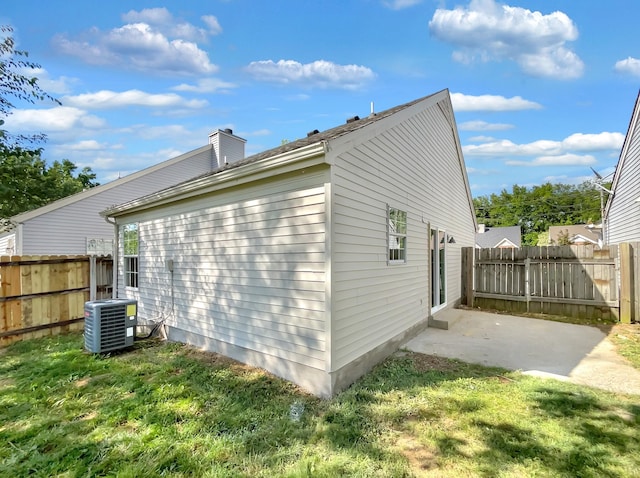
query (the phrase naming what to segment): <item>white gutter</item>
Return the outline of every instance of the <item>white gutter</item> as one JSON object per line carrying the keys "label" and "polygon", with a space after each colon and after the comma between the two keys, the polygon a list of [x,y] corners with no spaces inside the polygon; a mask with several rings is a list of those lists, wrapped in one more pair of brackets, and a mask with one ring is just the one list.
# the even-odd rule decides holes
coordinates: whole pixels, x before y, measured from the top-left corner
{"label": "white gutter", "polygon": [[163,205],[178,200],[182,200],[223,189],[231,186],[235,186],[266,177],[273,176],[273,169],[292,170],[302,167],[297,163],[307,162],[302,166],[306,167],[325,163],[327,148],[326,140],[316,143],[290,151],[226,170],[189,181],[108,209],[100,213],[104,218],[113,217]]}

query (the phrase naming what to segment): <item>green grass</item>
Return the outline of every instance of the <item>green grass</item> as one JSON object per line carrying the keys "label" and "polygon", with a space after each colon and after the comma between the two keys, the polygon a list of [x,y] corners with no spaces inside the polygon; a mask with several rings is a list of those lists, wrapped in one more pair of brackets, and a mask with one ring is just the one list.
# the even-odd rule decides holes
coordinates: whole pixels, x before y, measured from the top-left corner
{"label": "green grass", "polygon": [[[174,477],[328,477],[345,476],[370,477],[435,476],[526,477],[631,477],[640,475],[640,397],[624,396],[559,382],[407,352],[392,357],[334,400],[319,400],[292,385],[259,370],[178,344],[140,342],[134,350],[103,357],[83,353],[81,336],[71,335],[21,342],[0,351],[0,476],[71,477],[96,476],[141,477],[169,476]],[[291,417],[292,406],[302,411],[298,419]]]}
{"label": "green grass", "polygon": [[640,369],[640,325],[636,324],[621,324],[614,327],[611,334],[609,335],[617,347],[619,354],[626,358],[635,368]]}

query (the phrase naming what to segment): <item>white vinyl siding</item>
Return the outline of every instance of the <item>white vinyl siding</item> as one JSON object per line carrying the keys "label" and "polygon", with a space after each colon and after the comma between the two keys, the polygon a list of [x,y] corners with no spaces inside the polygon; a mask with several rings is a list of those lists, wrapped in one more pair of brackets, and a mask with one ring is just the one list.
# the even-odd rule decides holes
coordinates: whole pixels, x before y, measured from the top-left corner
{"label": "white vinyl siding", "polygon": [[620,172],[615,191],[615,195],[612,199],[606,226],[607,242],[611,244],[640,241],[640,201],[636,201],[640,196],[640,125],[636,124],[631,126],[630,131],[631,137],[624,161],[623,168]]}
{"label": "white vinyl siding", "polygon": [[[150,212],[138,219],[140,236],[139,311],[142,319],[169,318],[173,301],[175,314],[167,323],[182,330],[271,356],[323,370],[325,365],[325,279],[326,273],[325,238],[325,171],[296,179],[238,189],[199,198],[183,204]],[[165,263],[173,259],[173,284]],[[131,295],[123,289],[121,273],[119,277],[119,296]]]}
{"label": "white vinyl siding", "polygon": [[[332,325],[332,371],[338,369],[425,319],[428,314],[429,274],[428,224],[444,229],[455,238],[456,244],[448,244],[446,262],[448,305],[460,298],[460,247],[474,245],[474,222],[450,118],[436,104],[418,113],[402,112],[396,116],[407,116],[406,120],[365,140],[335,157],[333,172],[333,222],[332,267],[333,276],[332,317],[340,317]],[[407,263],[388,267],[386,203],[407,212]]]}
{"label": "white vinyl siding", "polygon": [[69,202],[66,205],[25,221],[23,225],[22,254],[86,254],[86,238],[112,240],[115,229],[98,214],[109,207],[149,194],[210,171],[212,147],[205,147],[165,167],[150,171],[128,182],[123,178],[107,184],[99,190],[92,189],[78,194],[79,201],[68,201],[73,197],[61,200]]}
{"label": "white vinyl siding", "polygon": [[16,255],[16,237],[15,233],[8,233],[0,236],[0,255]]}

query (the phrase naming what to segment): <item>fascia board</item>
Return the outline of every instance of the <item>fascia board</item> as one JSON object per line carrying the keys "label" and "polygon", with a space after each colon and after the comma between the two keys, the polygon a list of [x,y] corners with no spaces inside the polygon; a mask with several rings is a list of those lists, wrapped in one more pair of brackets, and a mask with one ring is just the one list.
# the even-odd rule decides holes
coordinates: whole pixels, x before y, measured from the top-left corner
{"label": "fascia board", "polygon": [[611,190],[613,194],[609,194],[605,207],[603,220],[608,217],[612,203],[615,199],[615,193],[624,165],[631,142],[640,121],[640,90],[639,90],[630,121],[629,125],[614,174],[612,182]]}
{"label": "fascia board", "polygon": [[285,153],[214,174],[195,179],[108,209],[99,213],[104,217],[116,217],[156,207],[225,189],[232,186],[237,186],[278,174],[282,174],[303,168],[325,163],[326,142],[319,142]]}

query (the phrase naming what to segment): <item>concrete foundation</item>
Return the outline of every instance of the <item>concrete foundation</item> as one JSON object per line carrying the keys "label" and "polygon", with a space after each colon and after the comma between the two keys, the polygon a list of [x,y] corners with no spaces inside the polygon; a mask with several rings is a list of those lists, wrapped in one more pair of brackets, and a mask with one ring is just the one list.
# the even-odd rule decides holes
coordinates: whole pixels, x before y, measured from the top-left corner
{"label": "concrete foundation", "polygon": [[234,359],[246,364],[263,369],[281,378],[291,381],[314,395],[324,398],[330,398],[348,387],[382,361],[397,350],[402,344],[415,337],[426,329],[429,321],[425,318],[424,320],[394,337],[338,370],[329,372],[286,360],[282,358],[255,351],[171,326],[166,327],[167,338],[171,341],[190,344],[206,351],[214,352]]}

